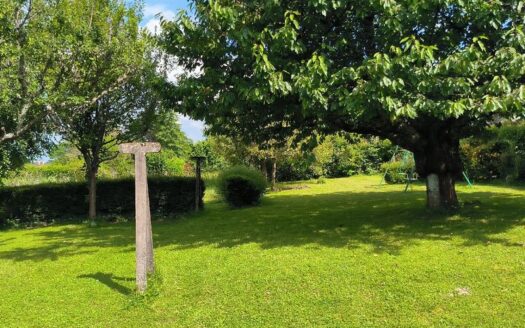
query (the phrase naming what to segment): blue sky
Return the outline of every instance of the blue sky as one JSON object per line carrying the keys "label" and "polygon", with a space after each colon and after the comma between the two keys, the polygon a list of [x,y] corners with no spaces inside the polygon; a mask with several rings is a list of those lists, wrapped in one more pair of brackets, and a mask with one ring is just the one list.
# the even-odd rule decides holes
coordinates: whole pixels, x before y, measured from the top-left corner
{"label": "blue sky", "polygon": [[[169,19],[173,18],[180,9],[188,9],[188,1],[184,0],[145,0],[144,13],[144,17],[142,25],[152,32],[159,31],[159,19],[155,16],[158,14],[162,15],[164,18]],[[203,134],[204,126],[202,122],[193,120],[187,117],[180,116],[180,121],[182,129],[190,139],[196,141],[204,139]]]}

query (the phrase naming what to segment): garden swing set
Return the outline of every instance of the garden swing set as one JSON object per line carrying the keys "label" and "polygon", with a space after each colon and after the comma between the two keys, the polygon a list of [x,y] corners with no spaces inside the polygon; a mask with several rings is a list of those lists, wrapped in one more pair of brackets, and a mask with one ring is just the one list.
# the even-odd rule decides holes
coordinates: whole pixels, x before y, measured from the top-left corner
{"label": "garden swing set", "polygon": [[[419,177],[417,173],[413,164],[414,162],[414,158],[413,153],[409,151],[396,146],[392,157],[390,161],[391,163],[395,162],[399,157],[402,164],[398,168],[396,174],[399,175],[404,175],[405,185],[404,192],[408,192],[408,191],[413,189],[412,184],[418,181]],[[463,170],[462,174],[468,187],[473,187],[473,184],[469,178],[467,173]],[[380,186],[386,182],[386,177],[389,172],[389,168],[387,168],[384,173],[380,182]],[[407,172],[403,169],[410,166],[410,170]]]}

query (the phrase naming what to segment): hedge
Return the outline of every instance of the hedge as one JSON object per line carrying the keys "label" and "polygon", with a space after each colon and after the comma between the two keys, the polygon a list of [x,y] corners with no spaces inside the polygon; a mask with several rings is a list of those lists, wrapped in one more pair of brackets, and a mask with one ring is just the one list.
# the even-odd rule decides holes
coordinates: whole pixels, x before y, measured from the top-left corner
{"label": "hedge", "polygon": [[[53,184],[16,187],[4,187],[0,189],[0,226],[4,227],[13,223],[19,226],[30,226],[36,223],[50,223],[56,221],[69,221],[75,218],[86,217],[88,208],[87,197],[88,191],[85,183],[66,183],[62,184]],[[195,178],[185,177],[159,177],[148,179],[149,184],[150,207],[153,214],[159,214],[163,215],[184,213],[193,209],[195,205]],[[123,179],[121,180],[102,180],[97,183],[97,211],[100,216],[123,215],[130,215],[134,213],[134,179]],[[202,190],[199,202],[203,205],[204,185],[201,181]]]}

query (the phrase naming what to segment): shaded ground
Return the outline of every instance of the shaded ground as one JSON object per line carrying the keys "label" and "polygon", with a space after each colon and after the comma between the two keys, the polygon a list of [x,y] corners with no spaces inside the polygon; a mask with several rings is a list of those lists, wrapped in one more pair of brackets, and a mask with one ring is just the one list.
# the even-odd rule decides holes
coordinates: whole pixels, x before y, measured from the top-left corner
{"label": "shaded ground", "polygon": [[134,295],[134,226],[124,223],[93,228],[72,225],[20,231],[0,232],[0,287],[3,297],[0,314],[7,326],[96,326],[100,327],[141,326],[225,326],[363,326],[376,327],[453,326],[520,327],[525,325],[525,239],[524,189],[499,186],[460,187],[460,196],[465,205],[458,213],[431,213],[424,209],[424,189],[417,185],[412,192],[402,193],[403,186],[377,186],[377,177],[356,177],[347,179],[328,180],[327,185],[310,184],[308,189],[290,190],[270,194],[260,207],[232,211],[220,202],[210,203],[204,212],[181,219],[156,222],[154,226],[156,257],[162,283],[155,295],[139,303]]}

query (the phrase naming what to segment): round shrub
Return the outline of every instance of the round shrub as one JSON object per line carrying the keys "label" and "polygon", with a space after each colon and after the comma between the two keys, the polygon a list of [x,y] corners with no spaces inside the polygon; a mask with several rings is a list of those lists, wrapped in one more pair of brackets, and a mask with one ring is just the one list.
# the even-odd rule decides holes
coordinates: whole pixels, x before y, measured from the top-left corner
{"label": "round shrub", "polygon": [[243,207],[258,204],[267,187],[267,182],[262,173],[255,169],[241,166],[235,166],[220,173],[217,179],[217,191],[231,207]]}

